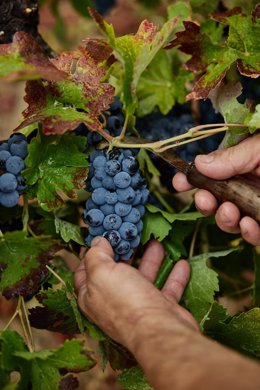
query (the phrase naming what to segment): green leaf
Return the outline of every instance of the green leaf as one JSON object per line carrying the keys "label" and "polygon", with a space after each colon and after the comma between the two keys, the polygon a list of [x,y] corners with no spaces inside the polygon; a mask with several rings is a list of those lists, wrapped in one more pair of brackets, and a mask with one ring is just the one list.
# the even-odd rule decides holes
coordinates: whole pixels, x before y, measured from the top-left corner
{"label": "green leaf", "polygon": [[201,330],[202,328],[205,334],[206,334],[212,329],[219,323],[221,322],[222,323],[226,321],[229,317],[227,314],[226,309],[216,301],[214,301],[211,305],[209,310],[205,316],[204,317],[200,324]]}
{"label": "green leaf", "polygon": [[62,247],[47,237],[42,236],[34,237],[27,237],[25,232],[18,231],[16,232],[9,232],[0,238],[0,274],[1,278],[0,283],[0,290],[6,298],[16,297],[20,295],[24,296],[34,294],[40,286],[42,279],[48,272],[46,266],[52,258],[54,254]]}
{"label": "green leaf", "polygon": [[254,261],[255,275],[254,286],[253,295],[254,301],[254,305],[260,307],[260,253],[257,253],[255,250],[254,257]]}
{"label": "green leaf", "polygon": [[68,243],[71,239],[81,245],[84,245],[84,241],[82,236],[80,227],[69,222],[63,220],[55,216],[55,222],[56,232],[60,234],[63,240]]}
{"label": "green leaf", "polygon": [[170,5],[167,9],[168,19],[172,19],[173,18],[178,17],[178,22],[181,28],[184,20],[188,20],[191,16],[192,11],[191,8],[190,4],[184,1],[176,1],[175,3]]}
{"label": "green leaf", "polygon": [[142,244],[145,244],[153,237],[158,240],[162,242],[169,233],[172,227],[170,223],[160,214],[159,213],[153,214],[148,211],[146,211],[143,220],[144,227],[143,228],[141,240]]}
{"label": "green leaf", "polygon": [[174,261],[179,260],[181,256],[187,257],[187,251],[185,245],[185,240],[192,232],[195,228],[197,222],[191,221],[181,221],[175,220],[177,221],[173,222],[172,229],[169,235],[163,242],[164,247],[170,258],[174,260]]}
{"label": "green leaf", "polygon": [[56,68],[44,53],[34,38],[30,35],[22,31],[20,31],[14,34],[12,43],[4,44],[0,45],[0,78],[3,78],[8,81],[23,80],[27,79],[31,80],[43,78],[47,80],[55,81],[65,79],[67,74]]}
{"label": "green leaf", "polygon": [[74,340],[65,341],[64,345],[55,350],[44,350],[37,352],[19,352],[14,351],[14,355],[20,367],[19,371],[20,371],[22,377],[21,381],[24,387],[22,388],[30,388],[33,390],[60,390],[60,382],[62,378],[61,371],[66,372],[77,372],[86,371],[95,365],[93,358],[89,355],[84,347],[84,340],[72,339]]}
{"label": "green leaf", "polygon": [[140,165],[140,169],[143,173],[144,174],[148,171],[150,174],[156,177],[160,176],[160,173],[153,163],[151,159],[146,150],[142,149],[140,149],[140,150],[137,157]]}
{"label": "green leaf", "polygon": [[131,390],[151,390],[153,389],[149,383],[147,381],[142,371],[139,367],[131,367],[131,368],[122,372],[119,376],[118,380],[121,386],[122,386],[126,389]]}
{"label": "green leaf", "polygon": [[207,262],[210,258],[215,258],[227,256],[227,255],[236,250],[237,249],[231,249],[229,250],[220,251],[216,252],[206,253],[190,258],[189,262],[191,266],[191,278],[187,288],[186,289],[183,298],[185,305],[192,313],[198,322],[201,322],[206,314],[208,313],[210,306],[214,300],[215,292],[219,291],[218,277],[217,273],[208,267]]}
{"label": "green leaf", "polygon": [[219,322],[207,332],[209,336],[222,343],[241,352],[245,353],[254,357],[260,358],[260,308],[254,308],[246,312],[235,316],[226,322]]}
{"label": "green leaf", "polygon": [[148,114],[158,107],[165,116],[172,108],[176,102],[180,103],[184,103],[187,92],[186,84],[194,78],[193,74],[183,69],[179,69],[177,74],[173,69],[172,57],[167,52],[160,50],[151,63],[143,73],[137,86],[137,90],[138,106],[136,112],[137,116],[143,116]]}
{"label": "green leaf", "polygon": [[260,128],[260,104],[258,104],[255,108],[255,112],[251,113],[249,113],[246,119],[245,124],[247,124],[250,128],[250,132],[253,133],[258,129]]}
{"label": "green leaf", "polygon": [[248,1],[240,0],[223,0],[223,4],[224,4],[226,8],[231,10],[235,8],[236,7],[238,7],[242,9],[242,11],[249,15],[250,15],[255,6],[260,2],[257,0],[246,0]]}
{"label": "green leaf", "polygon": [[[240,83],[228,83],[224,85],[221,84],[218,88],[216,88],[210,93],[210,97],[216,110],[221,113],[224,118],[226,123],[239,123],[243,124],[248,116],[249,110],[246,104],[240,104],[236,98],[242,93],[242,87]],[[221,145],[223,148],[229,147],[238,143],[248,135],[248,129],[243,127],[231,127],[226,133]]]}
{"label": "green leaf", "polygon": [[15,359],[13,357],[13,352],[16,351],[27,351],[27,348],[22,337],[15,331],[5,330],[0,333],[0,369],[1,369],[7,373],[14,371],[17,367]]}
{"label": "green leaf", "polygon": [[28,148],[29,153],[26,159],[26,164],[27,168],[23,173],[28,186],[32,186],[30,196],[37,196],[39,204],[43,209],[48,211],[62,207],[68,199],[76,198],[76,194],[75,190],[84,188],[88,170],[87,168],[88,164],[86,156],[83,152],[85,148],[85,140],[72,134],[68,134],[63,136],[56,136],[42,137],[38,136],[32,140]]}
{"label": "green leaf", "polygon": [[161,48],[165,46],[171,39],[176,28],[177,22],[177,18],[167,21],[162,27],[160,31],[157,31],[157,27],[145,19],[141,24],[136,34],[134,35],[125,35],[115,39],[115,34],[112,26],[105,22],[104,19],[92,11],[92,16],[108,38],[111,46],[114,50],[114,54],[122,66],[122,81],[120,95],[126,109],[129,114],[133,114],[137,106],[136,92],[139,81],[142,74]]}
{"label": "green leaf", "polygon": [[202,213],[196,212],[176,213],[170,213],[162,210],[154,206],[155,205],[148,204],[146,207],[150,213],[160,213],[165,219],[171,223],[172,223],[177,220],[182,221],[193,221],[198,220],[198,219],[203,217]]}
{"label": "green leaf", "polygon": [[257,38],[260,33],[260,19],[252,20],[251,16],[247,16],[240,14],[227,17],[223,16],[217,16],[214,18],[230,28],[228,37],[224,43],[220,37],[217,24],[213,32],[212,23],[210,28],[204,28],[203,23],[201,27],[196,23],[189,21],[184,21],[185,31],[177,32],[176,37],[168,47],[169,48],[176,46],[185,53],[192,55],[185,66],[191,71],[203,74],[196,83],[193,90],[187,97],[187,99],[195,99],[206,98],[211,90],[217,86],[224,77],[228,69],[234,64],[236,64],[241,74],[256,78],[260,73],[260,44]]}

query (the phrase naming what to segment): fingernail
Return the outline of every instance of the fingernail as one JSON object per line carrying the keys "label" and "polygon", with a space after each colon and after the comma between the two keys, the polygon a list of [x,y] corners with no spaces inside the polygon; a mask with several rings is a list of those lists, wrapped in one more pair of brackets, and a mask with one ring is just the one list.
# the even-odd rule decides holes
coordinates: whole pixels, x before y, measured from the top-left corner
{"label": "fingernail", "polygon": [[212,163],[214,161],[215,157],[213,154],[208,154],[210,155],[198,155],[197,157],[197,161],[198,159],[201,163],[206,164]]}
{"label": "fingernail", "polygon": [[249,231],[245,228],[241,228],[241,233],[243,237],[247,236],[248,232]]}
{"label": "fingernail", "polygon": [[94,238],[93,239],[91,243],[91,247],[96,246],[99,244],[102,238],[98,236]]}
{"label": "fingernail", "polygon": [[223,212],[221,213],[220,214],[220,218],[223,223],[227,225],[232,225],[232,224],[229,217]]}

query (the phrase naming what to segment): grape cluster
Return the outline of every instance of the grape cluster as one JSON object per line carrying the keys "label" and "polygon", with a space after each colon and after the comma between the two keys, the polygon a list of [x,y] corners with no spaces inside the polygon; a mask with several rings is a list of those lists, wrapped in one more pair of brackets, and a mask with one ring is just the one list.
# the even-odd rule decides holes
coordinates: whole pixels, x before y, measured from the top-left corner
{"label": "grape cluster", "polygon": [[[183,106],[176,106],[165,116],[159,112],[154,112],[142,118],[137,119],[136,127],[141,136],[144,138],[154,141],[165,139],[184,134],[191,128],[197,125],[194,120],[190,108],[184,104]],[[205,139],[188,143],[175,149],[176,153],[182,158],[189,163],[193,161],[197,154],[202,153],[208,153],[216,149],[220,143],[223,137],[222,133]],[[165,162],[155,155],[151,154],[151,157],[154,163],[161,173],[161,180],[164,185],[172,191],[172,178],[176,171],[177,170]],[[210,101],[206,100],[201,103],[201,124],[216,123],[222,122],[223,118],[220,114],[216,114]]]}
{"label": "grape cluster", "polygon": [[86,245],[90,246],[92,239],[96,236],[104,236],[110,243],[114,250],[116,261],[121,260],[127,260],[132,257],[134,248],[138,246],[140,241],[140,237],[143,227],[143,223],[141,219],[145,212],[145,206],[149,197],[149,191],[147,188],[145,179],[141,175],[139,171],[139,164],[131,150],[114,149],[110,154],[100,150],[94,150],[90,156],[90,168],[88,182],[88,189],[92,191],[91,196],[86,203],[86,207],[83,217],[86,224],[89,225],[89,233],[85,241]]}
{"label": "grape cluster", "polygon": [[[122,130],[125,118],[122,112],[122,108],[123,106],[119,98],[115,97],[114,101],[110,105],[109,110],[103,114],[103,117],[100,117],[100,121],[105,120],[106,125],[104,130],[109,134],[114,137],[119,136]],[[103,137],[99,133],[90,131],[88,129],[84,124],[80,124],[75,130],[76,135],[85,136],[87,137],[87,146],[95,146],[103,140]]]}
{"label": "grape cluster", "polygon": [[26,188],[24,179],[21,174],[21,172],[25,167],[24,159],[27,155],[28,151],[27,144],[27,139],[23,134],[17,133],[11,136],[8,140],[0,144],[0,203],[2,206],[10,208],[18,204],[19,196]]}

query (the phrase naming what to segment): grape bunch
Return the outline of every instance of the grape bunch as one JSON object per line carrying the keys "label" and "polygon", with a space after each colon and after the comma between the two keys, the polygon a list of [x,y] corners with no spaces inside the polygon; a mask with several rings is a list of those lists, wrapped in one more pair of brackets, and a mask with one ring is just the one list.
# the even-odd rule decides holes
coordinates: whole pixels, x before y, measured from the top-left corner
{"label": "grape bunch", "polygon": [[90,247],[92,239],[96,236],[104,236],[110,243],[114,250],[116,261],[121,260],[127,260],[131,258],[135,248],[140,244],[140,237],[143,227],[142,217],[145,212],[145,206],[148,201],[149,195],[145,180],[140,174],[138,161],[131,150],[114,149],[110,153],[100,150],[94,150],[90,156],[90,167],[88,183],[88,189],[92,191],[91,197],[87,201],[83,217],[86,224],[89,225],[89,233],[85,241],[86,245]]}
{"label": "grape bunch", "polygon": [[[165,116],[159,112],[154,112],[142,118],[137,118],[136,128],[142,137],[154,141],[161,140],[184,134],[191,128],[197,125],[195,124],[190,108],[186,105],[181,106],[176,106]],[[208,138],[188,143],[175,149],[175,152],[188,163],[192,162],[198,153],[207,153],[211,152],[217,148],[223,138],[223,134],[218,134]],[[172,192],[172,177],[177,172],[175,168],[165,162],[155,155],[151,154],[151,157],[154,163],[161,173],[161,182]],[[216,114],[209,99],[201,103],[201,124],[216,123],[222,122],[223,118],[220,114]]]}
{"label": "grape bunch", "polygon": [[10,208],[18,204],[19,196],[26,188],[25,181],[20,172],[25,168],[24,160],[27,155],[28,151],[27,139],[23,134],[17,133],[12,135],[8,140],[1,143],[0,146],[0,205]]}

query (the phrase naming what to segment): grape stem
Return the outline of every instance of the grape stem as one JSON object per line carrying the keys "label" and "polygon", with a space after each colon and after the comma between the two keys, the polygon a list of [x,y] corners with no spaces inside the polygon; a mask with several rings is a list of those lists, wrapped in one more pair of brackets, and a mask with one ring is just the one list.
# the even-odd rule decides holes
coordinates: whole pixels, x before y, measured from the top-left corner
{"label": "grape stem", "polygon": [[222,124],[211,124],[196,126],[191,128],[184,134],[179,135],[171,138],[154,142],[142,143],[127,143],[121,142],[120,137],[112,138],[111,143],[111,147],[115,146],[119,148],[142,148],[157,152],[159,153],[168,150],[168,149],[178,147],[187,143],[196,141],[221,132],[229,130],[229,127],[247,127],[246,125],[240,124],[226,124],[220,123]]}
{"label": "grape stem", "polygon": [[119,141],[122,141],[124,138],[126,134],[127,127],[129,118],[129,114],[127,112],[126,115],[124,123],[120,136],[118,138]]}

